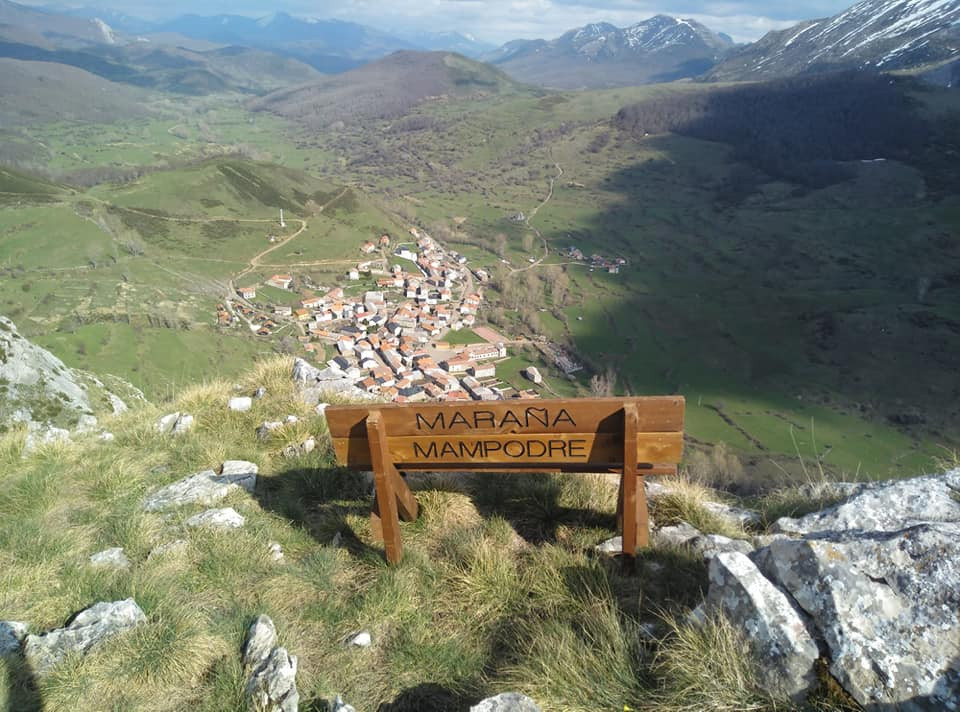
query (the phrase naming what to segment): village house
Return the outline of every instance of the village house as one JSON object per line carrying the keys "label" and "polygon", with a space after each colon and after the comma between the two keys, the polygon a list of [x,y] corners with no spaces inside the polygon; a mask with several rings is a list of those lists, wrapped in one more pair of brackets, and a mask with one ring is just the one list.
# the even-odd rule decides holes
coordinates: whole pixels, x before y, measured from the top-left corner
{"label": "village house", "polygon": [[499,345],[489,344],[482,344],[469,347],[465,350],[463,355],[474,360],[485,360],[506,357],[505,348],[501,353],[502,344]]}
{"label": "village house", "polygon": [[289,289],[293,281],[291,276],[283,274],[275,274],[268,279],[266,283],[277,288],[286,290]]}
{"label": "village house", "polygon": [[462,373],[466,372],[475,365],[474,361],[465,355],[458,355],[458,356],[448,359],[440,364],[450,373]]}
{"label": "village house", "polygon": [[373,253],[376,249],[376,245],[370,241],[366,241],[361,245],[360,249],[362,253],[368,254]]}
{"label": "village house", "polygon": [[470,370],[471,375],[475,378],[479,379],[484,378],[492,378],[496,376],[496,365],[490,362],[483,364],[475,364]]}
{"label": "village house", "polygon": [[278,305],[273,307],[273,311],[274,315],[287,317],[292,316],[292,307],[288,305]]}
{"label": "village house", "polygon": [[306,309],[298,309],[293,312],[294,318],[301,322],[309,320],[311,316],[311,312]]}
{"label": "village house", "polygon": [[444,400],[452,402],[461,401],[470,401],[471,399],[468,393],[462,390],[453,390],[447,392],[444,397]]}
{"label": "village house", "polygon": [[355,268],[348,270],[348,279],[352,281],[357,281],[360,277],[359,271]]}
{"label": "village house", "polygon": [[332,301],[342,300],[344,296],[344,292],[343,288],[339,287],[335,287],[329,291],[324,296],[326,301]]}
{"label": "village house", "polygon": [[321,297],[312,297],[307,299],[301,300],[300,306],[305,309],[318,309],[322,307],[325,303],[325,299]]}
{"label": "village house", "polygon": [[251,300],[256,298],[256,288],[252,286],[250,287],[242,287],[237,289],[237,293],[242,299]]}

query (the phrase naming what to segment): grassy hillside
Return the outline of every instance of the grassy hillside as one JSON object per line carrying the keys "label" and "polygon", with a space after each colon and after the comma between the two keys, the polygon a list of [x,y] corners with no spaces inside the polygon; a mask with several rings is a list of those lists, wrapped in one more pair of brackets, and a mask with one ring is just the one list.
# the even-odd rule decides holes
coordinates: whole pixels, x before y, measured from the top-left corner
{"label": "grassy hillside", "polygon": [[133,88],[118,85],[78,68],[42,61],[25,61],[0,57],[0,93],[4,98],[0,110],[0,127],[29,123],[39,124],[57,121],[107,122],[123,118],[132,119],[145,117],[149,112],[142,106],[148,97],[145,92]]}
{"label": "grassy hillside", "polygon": [[334,122],[351,122],[362,120],[397,118],[423,102],[433,100],[521,93],[525,89],[497,69],[452,53],[402,51],[343,74],[326,78],[308,85],[276,92],[252,103],[253,110],[271,112],[313,129],[326,127]]}
{"label": "grassy hillside", "polygon": [[[72,614],[99,601],[133,597],[146,613],[147,623],[81,658],[68,659],[40,679],[18,659],[0,659],[0,707],[21,710],[223,710],[244,708],[241,648],[247,627],[262,612],[274,618],[282,644],[297,658],[301,709],[321,709],[337,693],[360,710],[463,710],[483,697],[510,689],[528,693],[548,710],[634,709],[645,710],[790,708],[759,693],[735,632],[719,623],[698,631],[678,622],[701,598],[707,583],[705,565],[685,549],[653,548],[640,558],[640,576],[625,576],[618,562],[593,555],[593,545],[614,534],[616,485],[593,476],[513,476],[423,481],[415,486],[423,510],[418,522],[401,525],[407,553],[402,565],[388,568],[369,530],[369,484],[363,476],[333,466],[323,423],[292,392],[289,360],[265,362],[238,380],[244,392],[265,385],[269,393],[246,414],[227,411],[226,400],[236,392],[228,381],[187,388],[173,401],[107,422],[117,439],[108,445],[87,440],[20,459],[20,434],[0,438],[0,608],[5,618],[26,621],[35,634],[64,624]],[[185,507],[168,515],[141,511],[144,497],[166,484],[234,457],[257,462],[262,474],[253,496],[239,490],[223,501],[246,517],[244,528],[224,533],[186,528],[183,521],[202,507]],[[718,524],[698,506],[705,492],[688,486],[653,513],[664,524],[684,515],[711,532]],[[171,440],[155,432],[154,419],[172,409],[195,414],[197,426],[185,436]],[[132,565],[129,570],[94,569],[87,561],[94,552],[122,546]],[[257,424],[291,414],[302,418],[263,444],[253,436]],[[321,446],[307,458],[285,459],[280,451],[309,434],[318,435]],[[368,630],[374,643],[365,649],[344,645],[350,634]],[[270,557],[272,542],[284,549],[281,562]],[[177,541],[180,547],[159,555],[155,548]],[[640,624],[652,624],[657,633],[652,639]]]}
{"label": "grassy hillside", "polygon": [[[110,373],[126,378],[153,397],[207,377],[230,376],[248,367],[255,355],[272,352],[276,344],[258,340],[241,327],[223,330],[214,328],[216,305],[231,293],[230,281],[243,271],[245,283],[256,284],[275,272],[295,270],[298,275],[310,275],[316,284],[333,283],[357,258],[357,244],[379,232],[396,226],[357,191],[310,177],[292,169],[235,159],[218,159],[180,170],[154,172],[123,186],[102,185],[86,192],[72,192],[8,171],[0,173],[3,187],[10,188],[0,208],[0,306],[30,338],[53,351],[71,366]],[[268,236],[291,237],[255,269],[248,269],[252,258],[271,246]],[[280,293],[277,299],[293,304],[300,298],[296,292]],[[288,228],[279,227],[279,208],[284,207]]]}

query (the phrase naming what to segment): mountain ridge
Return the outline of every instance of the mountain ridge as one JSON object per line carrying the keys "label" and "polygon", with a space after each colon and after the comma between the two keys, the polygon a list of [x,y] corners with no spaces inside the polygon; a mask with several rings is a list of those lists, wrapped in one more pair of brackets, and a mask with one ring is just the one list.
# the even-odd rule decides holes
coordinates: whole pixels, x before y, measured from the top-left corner
{"label": "mountain ridge", "polygon": [[907,69],[960,57],[960,0],[864,0],[831,17],[806,21],[786,29],[769,33],[756,42],[734,51],[706,75],[708,79],[722,81],[755,80],[826,71],[850,69],[872,69],[881,71]]}
{"label": "mountain ridge", "polygon": [[515,40],[486,55],[482,59],[499,67],[518,80],[559,89],[595,88],[639,84],[693,77],[708,70],[734,46],[732,40],[691,19],[681,19],[661,14],[622,29],[604,21],[569,30],[554,40]]}

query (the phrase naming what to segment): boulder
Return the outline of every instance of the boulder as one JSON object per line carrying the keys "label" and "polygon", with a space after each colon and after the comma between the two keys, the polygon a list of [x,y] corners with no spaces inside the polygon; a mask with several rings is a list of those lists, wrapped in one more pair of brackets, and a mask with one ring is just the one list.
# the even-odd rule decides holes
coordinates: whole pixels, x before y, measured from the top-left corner
{"label": "boulder", "polygon": [[257,388],[252,396],[254,400],[259,400],[263,398],[267,395],[267,389],[261,386]]}
{"label": "boulder", "polygon": [[960,502],[956,498],[960,488],[960,467],[944,474],[927,476],[906,480],[898,480],[864,487],[842,502],[821,511],[809,514],[799,519],[781,518],[772,527],[774,532],[809,535],[821,532],[855,531],[872,532],[899,531],[922,522],[960,521]]}
{"label": "boulder", "polygon": [[112,442],[115,440],[115,436],[112,432],[104,431],[98,435],[98,441],[106,443]]}
{"label": "boulder", "polygon": [[259,426],[257,428],[255,432],[259,441],[267,441],[273,431],[283,427],[283,423],[276,421],[265,421]]}
{"label": "boulder", "polygon": [[296,358],[294,362],[292,377],[295,382],[305,385],[314,384],[319,378],[320,370],[311,365],[302,358]]}
{"label": "boulder", "polygon": [[97,418],[90,414],[83,414],[79,416],[75,429],[78,434],[85,434],[90,433],[97,429],[99,422]]}
{"label": "boulder", "polygon": [[232,508],[224,508],[220,509],[210,509],[195,515],[187,519],[184,523],[190,527],[202,528],[225,529],[239,528],[245,525],[245,518]]}
{"label": "boulder", "polygon": [[750,526],[759,526],[762,522],[761,516],[758,512],[737,507],[723,503],[717,502],[705,501],[702,506],[708,511],[735,526],[740,528],[744,528]]}
{"label": "boulder", "polygon": [[194,426],[194,416],[189,414],[181,414],[177,419],[171,431],[171,435],[182,435],[189,431]]}
{"label": "boulder", "polygon": [[689,542],[692,549],[708,560],[720,553],[733,552],[738,552],[744,554],[749,554],[754,551],[754,547],[750,542],[738,539],[733,539],[720,535],[710,534],[696,537]]}
{"label": "boulder", "polygon": [[291,414],[287,415],[283,422],[286,424],[295,424],[299,422],[298,416]]}
{"label": "boulder", "polygon": [[709,566],[710,588],[704,610],[721,612],[742,632],[759,667],[762,687],[773,695],[789,697],[796,702],[801,702],[816,684],[815,664],[819,656],[819,650],[802,617],[786,594],[771,583],[747,556],[738,552],[717,553],[711,560]]}
{"label": "boulder", "polygon": [[470,707],[470,712],[541,712],[540,708],[530,697],[513,692],[506,692],[485,699],[475,705]]}
{"label": "boulder", "polygon": [[284,560],[284,552],[282,547],[279,543],[271,541],[272,542],[268,542],[268,549],[270,556],[273,561],[279,562]]}
{"label": "boulder", "polygon": [[20,653],[23,640],[27,636],[28,626],[26,623],[14,621],[0,621],[0,658],[16,655]]}
{"label": "boulder", "polygon": [[292,458],[304,456],[312,452],[316,449],[316,441],[314,437],[309,437],[298,445],[291,445],[284,448],[283,455],[288,458]]}
{"label": "boulder", "polygon": [[230,470],[242,470],[218,475],[212,469],[186,477],[159,490],[148,497],[142,506],[145,511],[161,511],[190,504],[212,505],[227,497],[230,493],[241,489],[253,494],[257,481],[257,466],[250,463],[243,463],[245,467],[230,466]]}
{"label": "boulder", "polygon": [[653,532],[652,537],[653,543],[659,546],[679,546],[687,543],[699,536],[701,536],[701,532],[685,521],[681,521],[679,524],[661,527]]}
{"label": "boulder", "polygon": [[90,558],[91,565],[98,568],[129,569],[131,564],[124,552],[123,548],[115,547],[93,554]]}
{"label": "boulder", "polygon": [[220,476],[235,477],[242,477],[245,484],[239,485],[251,492],[256,483],[256,478],[259,473],[259,466],[249,461],[233,460],[223,462],[219,469]]}
{"label": "boulder", "polygon": [[23,450],[24,455],[31,453],[44,446],[59,444],[67,444],[71,442],[70,433],[68,430],[51,426],[43,426],[30,429],[26,438]]}
{"label": "boulder", "polygon": [[622,536],[616,536],[605,541],[595,546],[594,549],[597,553],[608,554],[615,554],[622,553]]}
{"label": "boulder", "polygon": [[366,631],[362,631],[350,637],[347,644],[358,647],[369,647],[372,643],[372,637],[370,633]]}
{"label": "boulder", "polygon": [[234,397],[229,399],[228,403],[228,407],[231,411],[240,412],[245,412],[251,410],[253,399],[250,397]]}
{"label": "boulder", "polygon": [[250,674],[245,691],[252,704],[253,708],[259,712],[296,712],[299,704],[299,694],[296,686],[297,658],[288,654],[285,648],[277,647],[277,635],[273,622],[268,616],[260,615],[250,627],[244,648],[243,661]]}
{"label": "boulder", "polygon": [[24,650],[25,656],[37,674],[44,675],[66,656],[74,653],[85,654],[95,647],[120,634],[146,621],[146,616],[134,600],[130,599],[113,602],[101,602],[79,613],[67,627],[53,630],[41,636],[27,635]]}
{"label": "boulder", "polygon": [[812,619],[818,633],[829,649],[830,671],[853,698],[866,707],[939,710],[960,709],[960,522],[940,522],[915,525],[896,532],[861,532],[835,533],[828,539],[777,540],[755,556],[764,573],[787,592]]}
{"label": "boulder", "polygon": [[156,421],[156,427],[157,431],[163,434],[181,435],[189,431],[194,426],[194,418],[192,415],[178,412],[174,412],[163,416]]}

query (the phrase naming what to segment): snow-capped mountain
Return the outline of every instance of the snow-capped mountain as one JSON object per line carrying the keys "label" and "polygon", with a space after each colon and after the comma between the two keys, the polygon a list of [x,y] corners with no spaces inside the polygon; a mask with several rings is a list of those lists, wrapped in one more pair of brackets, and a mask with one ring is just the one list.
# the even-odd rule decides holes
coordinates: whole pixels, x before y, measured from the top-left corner
{"label": "snow-capped mountain", "polygon": [[830,18],[805,22],[786,30],[769,33],[757,42],[733,53],[709,74],[713,79],[756,79],[838,69],[871,68],[882,70],[903,69],[941,62],[960,56],[960,0],[863,0],[842,13]]}
{"label": "snow-capped mountain", "polygon": [[560,88],[598,87],[637,84],[695,76],[709,69],[733,46],[732,40],[693,20],[659,15],[627,28],[618,28],[608,23],[596,23],[571,30],[555,40],[514,41],[485,56],[486,60],[496,64],[515,77],[524,81]]}

